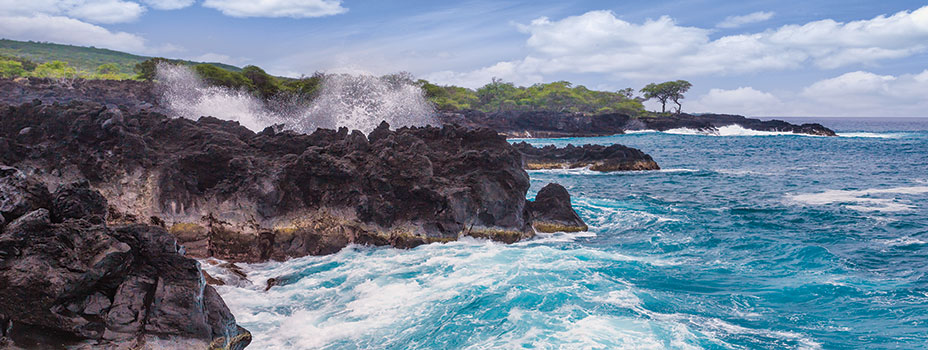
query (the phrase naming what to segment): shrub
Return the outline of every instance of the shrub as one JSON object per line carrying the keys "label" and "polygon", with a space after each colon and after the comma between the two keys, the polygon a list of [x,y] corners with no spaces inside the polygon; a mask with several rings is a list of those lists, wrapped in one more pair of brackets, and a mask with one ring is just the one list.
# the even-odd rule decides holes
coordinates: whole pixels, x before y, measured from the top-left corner
{"label": "shrub", "polygon": [[235,89],[244,88],[253,89],[254,87],[253,83],[241,73],[228,71],[210,64],[201,64],[194,66],[194,71],[206,82],[211,85],[221,86]]}
{"label": "shrub", "polygon": [[276,78],[268,74],[262,69],[256,66],[250,65],[243,68],[241,74],[251,81],[257,95],[266,99],[276,95],[280,89]]}
{"label": "shrub", "polygon": [[38,65],[31,75],[42,78],[76,78],[78,74],[76,70],[68,65],[68,63],[60,61],[51,61]]}
{"label": "shrub", "polygon": [[5,78],[15,78],[23,76],[26,72],[21,62],[10,60],[0,59],[0,77]]}

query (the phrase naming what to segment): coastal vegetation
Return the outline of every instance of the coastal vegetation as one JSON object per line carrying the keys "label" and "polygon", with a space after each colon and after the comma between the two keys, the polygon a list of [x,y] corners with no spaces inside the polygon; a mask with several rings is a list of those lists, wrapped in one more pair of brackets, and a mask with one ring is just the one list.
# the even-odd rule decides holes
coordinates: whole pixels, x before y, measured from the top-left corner
{"label": "coastal vegetation", "polygon": [[[311,100],[317,95],[326,74],[321,73],[295,78],[273,76],[260,67],[250,65],[242,68],[216,63],[202,63],[157,57],[145,57],[110,50],[45,43],[23,42],[1,39],[0,44],[0,77],[7,78],[29,77],[104,80],[155,80],[158,64],[185,65],[191,67],[207,84],[234,89],[244,89],[263,99],[271,99],[283,96]],[[435,84],[423,79],[416,79],[412,74],[401,72],[380,77],[394,84],[410,84],[418,86],[439,111],[477,110],[486,113],[544,111],[592,114],[618,113],[633,116],[651,115],[644,107],[644,102],[653,99],[661,103],[661,115],[667,115],[667,103],[676,104],[675,113],[680,114],[682,110],[681,100],[692,84],[684,80],[680,80],[649,84],[640,90],[640,97],[633,88],[626,88],[614,91],[595,90],[566,81],[559,81],[522,86],[496,78],[480,88],[474,89],[457,86]]]}

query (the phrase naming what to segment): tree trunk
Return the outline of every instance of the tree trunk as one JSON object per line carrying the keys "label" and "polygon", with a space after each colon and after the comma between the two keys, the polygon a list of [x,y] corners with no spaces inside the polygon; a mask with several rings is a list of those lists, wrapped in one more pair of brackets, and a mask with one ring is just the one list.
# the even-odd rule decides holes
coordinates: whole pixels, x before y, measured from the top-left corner
{"label": "tree trunk", "polygon": [[673,101],[677,104],[678,108],[677,106],[677,113],[678,115],[681,114],[682,108],[682,104],[677,101]]}
{"label": "tree trunk", "polygon": [[662,101],[662,114],[665,113],[666,113],[666,101]]}

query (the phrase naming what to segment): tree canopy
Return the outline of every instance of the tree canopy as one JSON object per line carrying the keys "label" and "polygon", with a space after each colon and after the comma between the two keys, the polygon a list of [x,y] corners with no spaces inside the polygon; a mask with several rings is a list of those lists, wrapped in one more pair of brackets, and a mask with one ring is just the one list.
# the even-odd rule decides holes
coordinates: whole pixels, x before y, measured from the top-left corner
{"label": "tree canopy", "polygon": [[682,109],[682,104],[678,101],[684,98],[684,93],[686,93],[692,85],[690,82],[683,80],[678,80],[674,81],[669,81],[657,84],[652,82],[640,90],[642,92],[644,100],[655,99],[662,103],[662,109],[661,113],[666,113],[666,105],[669,100],[677,104],[677,108],[676,113],[681,113]]}

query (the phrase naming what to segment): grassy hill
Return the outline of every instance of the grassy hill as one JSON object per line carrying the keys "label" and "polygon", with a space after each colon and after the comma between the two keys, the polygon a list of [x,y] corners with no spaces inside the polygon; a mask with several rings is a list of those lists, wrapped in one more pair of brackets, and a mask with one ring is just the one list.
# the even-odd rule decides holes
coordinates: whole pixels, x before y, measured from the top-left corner
{"label": "grassy hill", "polygon": [[[106,49],[40,42],[27,42],[4,39],[0,39],[0,56],[9,56],[23,58],[38,63],[42,63],[56,60],[65,62],[80,71],[93,72],[98,66],[108,63],[114,63],[119,66],[120,73],[133,74],[134,65],[152,57],[137,55]],[[240,68],[226,64],[209,62],[209,64],[231,71],[240,71]],[[183,61],[187,63],[198,64],[202,62]]]}

